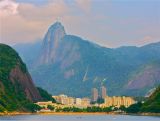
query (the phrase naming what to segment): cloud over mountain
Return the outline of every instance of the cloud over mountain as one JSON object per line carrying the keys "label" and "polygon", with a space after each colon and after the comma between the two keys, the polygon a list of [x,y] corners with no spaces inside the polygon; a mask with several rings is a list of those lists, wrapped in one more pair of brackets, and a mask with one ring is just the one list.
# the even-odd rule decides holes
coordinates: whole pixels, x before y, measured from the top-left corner
{"label": "cloud over mountain", "polygon": [[[160,8],[159,7],[160,2],[144,2],[144,4],[139,3],[135,1],[130,3],[124,2],[124,4],[117,2],[104,1],[96,2],[98,1],[84,0],[44,0],[44,2],[36,1],[32,2],[32,0],[27,1],[23,0],[0,0],[0,41],[7,44],[24,43],[32,42],[38,39],[42,39],[47,27],[57,20],[57,17],[67,27],[66,31],[74,34],[75,35],[83,36],[84,38],[100,44],[104,46],[115,47],[123,45],[135,45],[140,46],[146,44],[150,42],[154,42],[158,41],[160,37],[159,32],[159,27],[160,25],[159,20],[160,16],[158,12]],[[152,37],[149,40],[145,41],[148,36]],[[132,7],[128,7],[128,4],[132,4]]]}

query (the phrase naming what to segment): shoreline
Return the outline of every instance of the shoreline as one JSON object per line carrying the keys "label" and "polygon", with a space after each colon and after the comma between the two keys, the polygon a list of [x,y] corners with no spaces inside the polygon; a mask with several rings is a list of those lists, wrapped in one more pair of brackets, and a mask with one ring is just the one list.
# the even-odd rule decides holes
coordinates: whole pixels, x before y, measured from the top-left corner
{"label": "shoreline", "polygon": [[0,116],[10,116],[25,115],[61,115],[59,116],[64,115],[125,115],[140,116],[160,116],[160,113],[136,113],[138,114],[131,113],[133,114],[128,113],[124,113],[110,112],[39,112],[35,113],[23,112],[12,112],[8,113],[0,113]]}
{"label": "shoreline", "polygon": [[110,113],[104,112],[41,112],[36,114],[41,115],[119,115],[117,113],[111,112]]}
{"label": "shoreline", "polygon": [[[33,115],[34,113],[30,113],[30,112],[5,112],[5,113],[0,113],[0,116]],[[36,114],[36,113],[35,113]]]}

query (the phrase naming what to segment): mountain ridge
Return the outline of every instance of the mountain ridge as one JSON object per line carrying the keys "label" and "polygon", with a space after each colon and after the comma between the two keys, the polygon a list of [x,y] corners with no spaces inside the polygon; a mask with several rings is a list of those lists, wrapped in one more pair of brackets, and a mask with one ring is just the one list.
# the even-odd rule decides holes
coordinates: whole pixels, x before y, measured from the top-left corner
{"label": "mountain ridge", "polygon": [[[160,59],[159,53],[160,49],[159,44],[153,44],[140,47],[127,47],[113,48],[115,49],[110,48],[102,47],[89,41],[83,40],[82,38],[75,36],[66,34],[63,38],[61,38],[56,49],[54,47],[54,62],[42,64],[39,64],[39,66],[34,68],[29,66],[33,79],[36,80],[36,84],[43,87],[53,94],[59,94],[64,92],[69,95],[78,97],[79,96],[87,96],[91,95],[91,88],[95,87],[99,88],[100,84],[103,79],[106,79],[104,86],[106,86],[110,95],[129,95],[128,91],[125,87],[126,84],[133,80],[129,78],[129,75],[140,68],[142,66],[150,62],[155,60],[159,61]],[[144,95],[149,89],[154,87],[144,87],[144,89],[139,89],[131,95]],[[159,81],[152,85],[159,83]],[[40,53],[43,50],[39,50]],[[45,36],[43,41],[45,41]],[[55,40],[52,38],[53,42]],[[118,92],[115,90],[119,90]],[[156,49],[153,48],[156,47]],[[63,89],[62,87],[63,84]]]}

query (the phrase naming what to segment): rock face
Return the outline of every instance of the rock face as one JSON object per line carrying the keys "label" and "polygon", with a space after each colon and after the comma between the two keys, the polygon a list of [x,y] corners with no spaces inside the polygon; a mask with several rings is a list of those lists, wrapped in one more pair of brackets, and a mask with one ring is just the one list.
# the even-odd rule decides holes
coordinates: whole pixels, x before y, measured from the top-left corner
{"label": "rock face", "polygon": [[58,48],[62,38],[66,35],[64,28],[61,24],[60,22],[57,22],[51,26],[48,30],[48,31],[45,36],[43,42],[41,51],[37,62],[35,62],[39,65],[44,64],[54,63],[56,61],[57,49]]}
{"label": "rock face", "polygon": [[144,67],[139,70],[138,71],[137,73],[133,74],[132,80],[129,80],[129,81],[126,87],[127,89],[131,89],[138,90],[146,87],[153,86],[154,88],[155,84],[158,84],[159,83],[160,75],[160,66],[159,62],[157,65],[157,62],[153,62],[155,63],[145,65],[145,67]]}
{"label": "rock face", "polygon": [[42,99],[37,89],[34,85],[31,77],[25,65],[22,61],[18,54],[17,54],[15,50],[8,46],[3,44],[0,44],[0,88],[0,101],[4,109],[5,107],[7,111],[8,110],[16,110],[23,107],[23,103],[28,100],[32,102],[40,101]]}
{"label": "rock face", "polygon": [[31,77],[29,73],[27,71],[26,73],[22,72],[22,71],[19,66],[16,66],[16,67],[12,69],[9,75],[9,78],[13,84],[13,85],[16,84],[16,81],[20,84],[22,88],[26,95],[27,99],[28,99],[33,102],[36,102],[41,100],[41,97],[37,89],[34,85]]}

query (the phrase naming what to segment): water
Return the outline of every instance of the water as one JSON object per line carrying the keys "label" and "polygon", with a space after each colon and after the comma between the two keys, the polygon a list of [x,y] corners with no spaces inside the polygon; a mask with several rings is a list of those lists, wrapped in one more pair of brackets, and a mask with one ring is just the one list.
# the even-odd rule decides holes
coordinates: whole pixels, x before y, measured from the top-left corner
{"label": "water", "polygon": [[121,115],[22,115],[20,116],[4,116],[0,117],[0,121],[160,121],[160,117],[148,116],[137,116]]}

